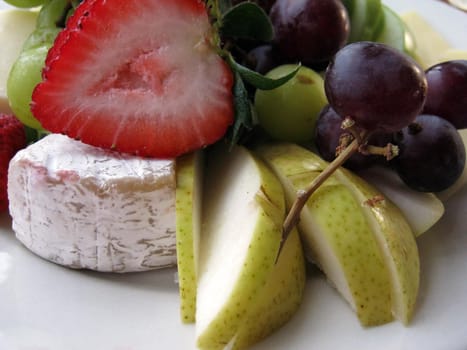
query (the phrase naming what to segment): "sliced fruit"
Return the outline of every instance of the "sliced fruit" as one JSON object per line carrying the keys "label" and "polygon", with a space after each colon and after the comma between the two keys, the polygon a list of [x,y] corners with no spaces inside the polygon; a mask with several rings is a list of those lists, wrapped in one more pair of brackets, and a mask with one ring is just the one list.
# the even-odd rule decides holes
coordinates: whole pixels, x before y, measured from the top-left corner
{"label": "sliced fruit", "polygon": [[112,2],[98,0],[82,2],[58,37],[48,55],[42,81],[34,90],[32,107],[33,113],[46,129],[53,132],[62,133],[92,145],[145,156],[162,157],[174,157],[203,147],[216,141],[222,137],[233,120],[232,73],[227,65],[218,54],[214,43],[213,33],[204,2],[195,0],[117,0]]}
{"label": "sliced fruit", "polygon": [[13,9],[0,10],[0,41],[2,44],[2,49],[0,57],[0,112],[5,113],[11,113],[11,109],[8,101],[6,85],[9,73],[12,66],[20,54],[23,43],[34,29],[37,16],[37,12]]}
{"label": "sliced fruit", "polygon": [[399,176],[391,169],[380,167],[373,167],[357,173],[364,179],[375,187],[394,203],[403,213],[414,233],[416,237],[430,229],[444,214],[444,205],[435,194],[416,191],[411,189],[403,183]]}
{"label": "sliced fruit", "polygon": [[276,263],[267,280],[266,284],[253,302],[249,310],[247,315],[238,329],[232,344],[232,350],[244,349],[256,343],[272,333],[288,321],[295,313],[301,304],[305,287],[306,278],[305,269],[305,260],[303,254],[303,250],[298,233],[295,229],[288,237],[283,247]]}
{"label": "sliced fruit", "polygon": [[176,172],[177,176],[176,191],[176,230],[177,258],[178,278],[180,298],[180,313],[182,322],[187,323],[195,322],[196,304],[197,268],[199,239],[201,227],[202,173],[203,173],[202,150],[179,157],[176,161]]}
{"label": "sliced fruit", "polygon": [[420,265],[417,245],[411,228],[399,208],[386,198],[372,186],[359,177],[344,169],[340,169],[336,174],[342,183],[353,192],[356,200],[361,203],[361,207],[370,225],[382,251],[386,266],[389,270],[391,278],[391,291],[392,311],[395,318],[407,325],[412,318],[418,294],[420,278]]}
{"label": "sliced fruit", "polygon": [[[208,156],[204,193],[202,231],[200,243],[196,320],[197,345],[201,349],[222,349],[237,336],[237,346],[239,347],[257,340],[285,322],[296,309],[298,300],[302,292],[304,279],[303,268],[300,263],[299,249],[293,239],[289,242],[290,246],[279,257],[279,264],[275,264],[281,241],[281,227],[285,214],[284,194],[280,182],[264,164],[244,148],[236,147],[230,152],[221,147]],[[246,329],[244,325],[254,323],[258,312],[265,306],[263,302],[267,303],[268,317],[261,316],[262,325],[251,329]],[[292,295],[291,300],[283,305],[259,299],[266,295],[270,297],[274,294],[281,298],[285,295]],[[281,280],[293,280],[293,283],[282,284]]]}
{"label": "sliced fruit", "polygon": [[[343,296],[354,309],[363,325],[375,325],[390,321],[393,315],[404,323],[408,322],[413,312],[419,283],[419,261],[417,248],[413,233],[399,209],[368,184],[345,169],[338,169],[310,198],[302,211],[298,227],[304,243],[304,247],[309,258],[317,263]],[[295,200],[297,192],[305,188],[328,164],[311,152],[294,144],[275,144],[262,146],[258,150],[261,157],[272,167],[284,186],[289,204]]]}
{"label": "sliced fruit", "polygon": [[441,62],[453,60],[467,60],[467,50],[458,49],[454,48],[451,48],[440,54],[439,58],[439,62]]}
{"label": "sliced fruit", "polygon": [[416,12],[412,11],[401,14],[402,19],[406,25],[413,38],[415,43],[411,54],[416,61],[421,65],[424,70],[435,64],[440,62],[440,55],[441,55],[452,47],[447,40],[437,31],[431,26],[429,22]]}

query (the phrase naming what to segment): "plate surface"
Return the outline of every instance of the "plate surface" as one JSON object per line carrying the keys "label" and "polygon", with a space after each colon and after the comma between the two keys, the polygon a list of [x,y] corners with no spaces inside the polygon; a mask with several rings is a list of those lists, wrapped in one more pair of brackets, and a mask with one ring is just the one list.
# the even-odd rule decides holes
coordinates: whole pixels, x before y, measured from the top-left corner
{"label": "plate surface", "polygon": [[[45,261],[29,252],[15,239],[10,227],[11,221],[7,214],[0,215],[0,350],[115,350],[194,349],[194,327],[181,324],[179,318],[178,288],[174,281],[175,269],[134,274],[118,275],[69,270]],[[414,320],[408,328],[396,322],[375,328],[363,329],[350,309],[320,275],[311,276],[308,281],[305,300],[297,315],[281,330],[253,348],[253,350],[306,349],[335,350],[345,349],[374,350],[414,349],[433,350],[467,350],[467,280],[465,272],[467,267],[467,233],[465,227],[467,212],[467,189],[465,188],[446,203],[446,214],[439,223],[419,239],[422,272],[420,294]],[[399,12],[415,9],[431,22],[456,47],[467,49],[467,15],[438,1],[416,0],[386,0],[387,5]],[[2,2],[0,8],[8,7]]]}

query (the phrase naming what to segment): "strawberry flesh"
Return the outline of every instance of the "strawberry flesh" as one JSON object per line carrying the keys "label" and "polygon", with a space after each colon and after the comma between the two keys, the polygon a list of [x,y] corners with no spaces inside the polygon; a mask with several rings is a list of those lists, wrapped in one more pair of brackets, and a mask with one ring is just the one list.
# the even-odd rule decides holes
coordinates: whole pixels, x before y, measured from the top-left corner
{"label": "strawberry flesh", "polygon": [[203,147],[221,139],[233,120],[232,73],[212,44],[212,30],[204,3],[199,0],[84,0],[78,8],[56,40],[48,55],[43,73],[43,81],[36,88],[33,94],[32,111],[43,127],[52,132],[62,133],[92,145],[145,156],[158,157],[174,157]]}

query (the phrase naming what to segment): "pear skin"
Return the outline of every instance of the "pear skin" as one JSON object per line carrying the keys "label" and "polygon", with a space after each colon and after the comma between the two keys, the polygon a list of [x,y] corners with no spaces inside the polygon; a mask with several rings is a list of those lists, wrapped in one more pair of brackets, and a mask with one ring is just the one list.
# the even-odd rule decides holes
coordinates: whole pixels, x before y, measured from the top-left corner
{"label": "pear skin", "polygon": [[403,323],[408,324],[412,317],[416,303],[420,280],[420,264],[417,244],[412,230],[399,208],[386,198],[371,185],[346,169],[339,169],[336,174],[347,187],[352,191],[359,202],[370,224],[382,250],[391,275],[393,313],[395,317]]}
{"label": "pear skin", "polygon": [[183,323],[193,323],[195,320],[196,300],[197,278],[197,259],[198,243],[200,232],[201,208],[202,186],[202,152],[200,151],[179,157],[176,161],[176,174],[177,178],[176,191],[176,228],[177,262],[179,287],[180,301],[180,315]]}
{"label": "pear skin", "polygon": [[253,302],[249,310],[247,315],[238,330],[232,345],[232,350],[238,350],[247,348],[268,336],[278,329],[291,319],[301,304],[305,288],[306,277],[305,266],[305,261],[302,247],[297,230],[293,230],[285,242],[274,268],[271,272],[266,284]]}

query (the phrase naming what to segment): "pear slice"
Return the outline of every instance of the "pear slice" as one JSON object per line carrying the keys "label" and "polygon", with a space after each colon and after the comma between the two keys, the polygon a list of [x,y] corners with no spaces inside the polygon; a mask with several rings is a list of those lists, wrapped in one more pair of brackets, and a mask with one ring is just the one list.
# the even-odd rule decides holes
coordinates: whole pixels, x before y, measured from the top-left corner
{"label": "pear slice", "polygon": [[[241,328],[259,295],[263,292],[274,268],[281,241],[281,228],[285,213],[284,193],[280,183],[274,175],[263,163],[243,147],[235,147],[229,152],[223,146],[213,150],[208,156],[203,198],[202,229],[200,243],[196,316],[196,328],[197,346],[201,349],[223,349],[235,336],[239,331],[244,334]],[[277,312],[274,317],[281,318],[281,314]],[[290,285],[281,287],[289,290]],[[276,309],[280,311],[280,304]]]}
{"label": "pear slice", "polygon": [[[302,237],[307,255],[318,264],[332,283],[355,310],[362,325],[376,325],[390,321],[394,316],[406,324],[412,315],[419,284],[419,261],[417,248],[413,232],[399,209],[388,200],[384,200],[380,193],[356,176],[347,171],[338,169],[311,197],[302,211],[298,227]],[[257,150],[260,155],[273,169],[283,184],[289,204],[295,200],[297,191],[305,188],[328,164],[313,153],[296,145],[283,143],[263,146]]]}
{"label": "pear slice", "polygon": [[297,230],[293,230],[286,240],[276,263],[264,287],[252,303],[244,320],[238,329],[230,349],[235,350],[244,349],[256,343],[272,333],[283,325],[295,314],[302,302],[306,278],[305,263],[302,246]]}
{"label": "pear slice", "polygon": [[439,58],[439,62],[441,62],[453,60],[467,60],[467,50],[463,49],[451,48],[440,54]]}
{"label": "pear slice", "polygon": [[182,322],[187,323],[191,323],[195,321],[197,274],[197,254],[198,250],[201,221],[202,176],[203,170],[203,160],[202,151],[198,151],[178,158],[176,161],[176,172],[177,176],[176,191],[176,233],[178,277],[180,298],[180,314]]}
{"label": "pear slice", "polygon": [[358,175],[378,189],[383,194],[395,204],[402,211],[414,234],[417,237],[427,231],[438,222],[444,213],[444,204],[437,196],[432,193],[420,192],[411,189],[405,185],[395,171],[385,167],[373,167],[359,172]]}
{"label": "pear slice", "polygon": [[423,69],[426,69],[435,64],[440,62],[440,55],[451,49],[450,43],[437,31],[432,27],[428,21],[415,11],[411,11],[401,14],[401,18],[406,25],[414,41],[414,46],[410,53],[415,60],[420,64]]}
{"label": "pear slice", "polygon": [[400,321],[407,325],[411,320],[416,303],[420,280],[420,266],[418,250],[413,231],[399,208],[367,182],[349,171],[343,168],[336,171],[336,177],[353,192],[357,202],[362,203],[361,208],[367,219],[379,244],[391,276],[391,295],[393,315]]}
{"label": "pear slice", "polygon": [[[367,326],[387,323],[393,319],[391,311],[390,278],[381,252],[370,226],[352,193],[332,175],[311,197],[302,211],[298,228],[299,228],[307,257],[321,268],[329,280],[354,309],[361,324]],[[325,167],[326,163],[310,152],[296,145],[283,143],[263,146],[257,150],[259,154],[272,168],[284,186],[289,205],[295,200],[297,191],[306,187]]]}

